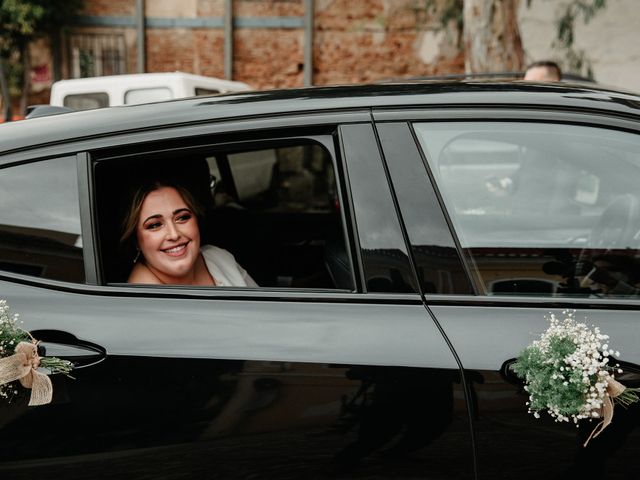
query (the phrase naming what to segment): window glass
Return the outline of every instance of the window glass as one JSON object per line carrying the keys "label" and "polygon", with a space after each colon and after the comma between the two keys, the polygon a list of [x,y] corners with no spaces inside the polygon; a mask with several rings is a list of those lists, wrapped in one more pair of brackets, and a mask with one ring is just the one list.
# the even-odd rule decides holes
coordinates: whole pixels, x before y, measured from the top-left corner
{"label": "window glass", "polygon": [[126,91],[124,102],[126,104],[139,104],[167,100],[173,98],[171,90],[166,87],[156,87],[154,88],[150,88],[134,89]]}
{"label": "window glass", "polygon": [[0,270],[21,273],[40,277],[73,282],[84,282],[84,274],[76,167],[75,157],[57,159],[0,169]]}
{"label": "window glass", "polygon": [[640,292],[640,203],[637,186],[640,181],[640,142],[637,135],[592,127],[535,123],[497,122],[475,123],[415,124],[416,132],[437,182],[462,246],[476,270],[487,295],[585,296],[638,296]]}
{"label": "window glass", "polygon": [[270,140],[271,147],[256,149],[256,143],[200,148],[190,153],[184,151],[124,160],[102,160],[96,166],[97,190],[104,262],[107,282],[125,282],[132,268],[135,252],[124,252],[120,244],[121,222],[129,206],[126,201],[114,209],[113,196],[129,199],[133,190],[151,178],[181,184],[194,196],[204,211],[199,227],[202,245],[212,245],[227,250],[260,287],[278,287],[352,290],[354,285],[351,264],[347,251],[332,155],[327,147],[311,140],[302,139],[281,144]]}
{"label": "window glass", "polygon": [[198,96],[203,96],[216,94],[220,93],[220,91],[216,89],[210,88],[195,87],[195,95]]}
{"label": "window glass", "polygon": [[78,94],[66,95],[63,100],[64,106],[77,110],[87,110],[101,108],[109,106],[109,98],[107,92],[96,92],[94,93]]}
{"label": "window glass", "polygon": [[72,33],[69,37],[69,57],[71,78],[79,78],[122,74],[126,73],[126,48],[124,34],[96,34]]}

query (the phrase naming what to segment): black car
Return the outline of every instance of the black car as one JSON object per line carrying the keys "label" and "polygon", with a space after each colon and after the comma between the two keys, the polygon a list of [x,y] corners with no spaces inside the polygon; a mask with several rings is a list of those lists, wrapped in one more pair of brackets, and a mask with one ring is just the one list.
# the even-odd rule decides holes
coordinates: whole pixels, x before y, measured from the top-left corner
{"label": "black car", "polygon": [[[590,87],[512,82],[441,82],[254,92],[55,115],[0,126],[0,294],[49,354],[75,362],[73,378],[54,374],[52,403],[29,408],[29,391],[18,386],[11,402],[0,399],[0,477],[4,479],[362,478],[449,479],[634,478],[640,447],[640,407],[616,408],[613,424],[583,447],[595,423],[555,423],[551,417],[534,418],[527,410],[528,395],[510,367],[518,354],[549,326],[545,315],[575,309],[575,317],[599,326],[619,352],[625,386],[640,386],[640,96]],[[127,284],[135,258],[119,242],[130,191],[158,174],[185,185],[205,208],[201,223],[203,241],[227,249],[258,284],[257,288]]]}

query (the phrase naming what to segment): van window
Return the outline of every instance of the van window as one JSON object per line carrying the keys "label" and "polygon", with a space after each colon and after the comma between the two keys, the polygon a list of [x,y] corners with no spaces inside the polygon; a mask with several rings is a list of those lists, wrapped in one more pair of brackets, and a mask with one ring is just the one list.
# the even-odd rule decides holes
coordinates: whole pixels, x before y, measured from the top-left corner
{"label": "van window", "polygon": [[173,98],[173,95],[170,89],[166,87],[156,87],[154,88],[133,89],[126,92],[124,102],[126,104],[137,104],[168,100]]}
{"label": "van window", "polygon": [[216,94],[220,93],[220,91],[216,89],[196,87],[195,90],[195,95],[198,96],[202,96]]}
{"label": "van window", "polygon": [[87,110],[101,108],[109,106],[109,95],[105,92],[93,92],[95,93],[72,94],[64,96],[63,106],[78,110]]}

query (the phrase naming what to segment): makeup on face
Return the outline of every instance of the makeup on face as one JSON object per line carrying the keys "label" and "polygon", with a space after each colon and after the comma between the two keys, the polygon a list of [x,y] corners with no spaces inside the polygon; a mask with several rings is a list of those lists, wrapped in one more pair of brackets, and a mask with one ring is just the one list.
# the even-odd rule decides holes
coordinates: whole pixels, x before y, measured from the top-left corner
{"label": "makeup on face", "polygon": [[193,277],[195,265],[200,253],[200,236],[196,217],[177,190],[171,187],[163,187],[149,193],[143,202],[140,212],[140,218],[136,230],[138,245],[144,258],[145,265],[164,283],[186,283]]}

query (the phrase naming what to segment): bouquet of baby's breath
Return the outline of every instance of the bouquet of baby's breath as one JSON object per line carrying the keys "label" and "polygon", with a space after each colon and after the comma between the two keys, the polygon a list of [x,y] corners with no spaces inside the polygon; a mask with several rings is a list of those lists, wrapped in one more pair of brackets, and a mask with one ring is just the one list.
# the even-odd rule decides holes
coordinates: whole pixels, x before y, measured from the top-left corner
{"label": "bouquet of baby's breath", "polygon": [[30,405],[38,405],[49,403],[52,397],[52,388],[50,379],[44,374],[37,370],[41,368],[47,369],[49,374],[61,373],[69,376],[73,366],[71,362],[54,357],[41,357],[38,353],[38,342],[31,336],[29,332],[19,327],[19,314],[11,314],[10,309],[5,300],[0,300],[0,399],[10,401],[18,394],[18,381],[23,387],[32,389]]}
{"label": "bouquet of baby's breath", "polygon": [[561,320],[551,314],[548,318],[551,326],[539,338],[523,350],[512,368],[518,376],[526,382],[525,390],[529,393],[529,410],[536,418],[540,418],[540,412],[546,410],[557,422],[572,421],[576,424],[583,419],[603,419],[591,435],[596,436],[612,421],[614,402],[626,406],[639,400],[637,393],[640,389],[627,388],[615,379],[615,373],[623,373],[618,364],[614,366],[609,365],[610,355],[619,356],[619,352],[610,349],[607,343],[609,336],[601,333],[598,327],[589,328],[585,323],[575,322],[574,311],[564,311],[565,318]]}

